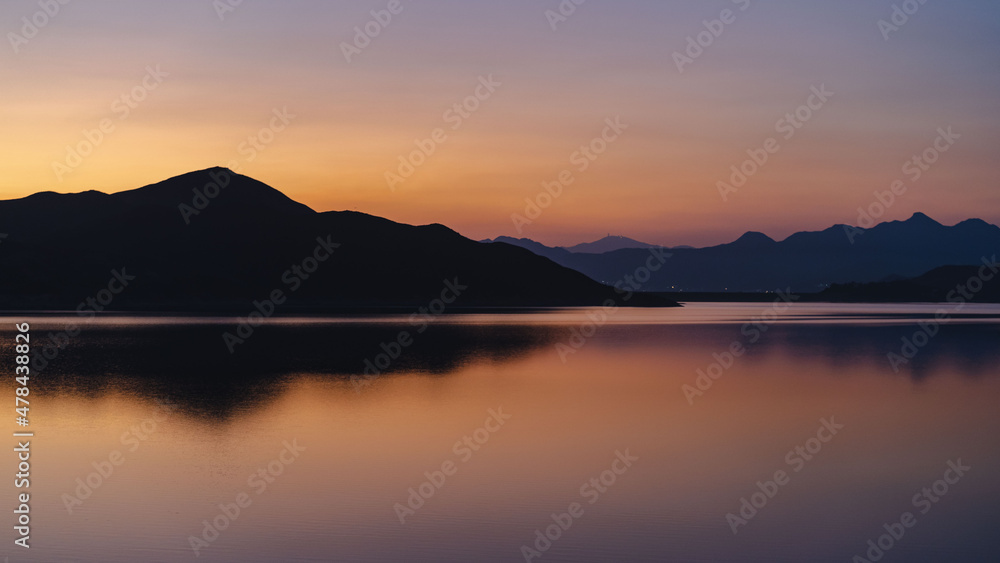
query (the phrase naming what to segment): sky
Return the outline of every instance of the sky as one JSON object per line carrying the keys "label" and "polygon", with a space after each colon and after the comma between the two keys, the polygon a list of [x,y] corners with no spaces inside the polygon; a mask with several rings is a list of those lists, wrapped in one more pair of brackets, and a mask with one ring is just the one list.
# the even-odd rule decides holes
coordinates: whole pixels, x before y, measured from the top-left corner
{"label": "sky", "polygon": [[974,216],[1000,225],[1000,4],[992,0],[841,0],[837,2],[764,0],[486,0],[241,0],[8,0],[0,4],[0,124],[0,200],[41,192],[123,191],[210,166],[228,166],[266,183],[319,211],[356,210],[411,224],[442,223],[473,239],[518,236],[566,246],[616,233],[657,244],[702,246],[727,242],[752,229],[780,239],[796,231],[863,223],[858,208],[868,209],[877,221],[906,219],[919,210],[948,225]]}

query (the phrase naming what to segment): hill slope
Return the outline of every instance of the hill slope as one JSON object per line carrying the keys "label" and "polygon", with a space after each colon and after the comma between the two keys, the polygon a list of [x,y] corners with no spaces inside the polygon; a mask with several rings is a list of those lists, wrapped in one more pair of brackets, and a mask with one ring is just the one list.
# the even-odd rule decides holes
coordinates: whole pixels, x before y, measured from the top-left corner
{"label": "hill slope", "polygon": [[987,261],[979,266],[943,266],[911,279],[866,283],[837,284],[819,294],[817,298],[825,301],[848,302],[903,302],[960,303],[969,302],[1000,303],[1000,265]]}

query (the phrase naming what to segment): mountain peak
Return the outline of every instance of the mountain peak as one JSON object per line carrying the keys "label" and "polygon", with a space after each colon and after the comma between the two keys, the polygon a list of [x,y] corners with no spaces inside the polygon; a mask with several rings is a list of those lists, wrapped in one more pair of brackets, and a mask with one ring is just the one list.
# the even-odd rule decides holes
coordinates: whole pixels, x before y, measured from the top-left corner
{"label": "mountain peak", "polygon": [[933,225],[941,226],[941,224],[927,215],[921,212],[916,212],[907,220],[904,222],[907,223]]}
{"label": "mountain peak", "polygon": [[773,239],[763,233],[754,231],[748,231],[732,244],[751,244],[755,245],[776,243]]}
{"label": "mountain peak", "polygon": [[609,235],[593,242],[578,244],[565,249],[573,253],[588,253],[599,254],[624,249],[630,249],[641,248],[639,249],[654,248],[657,246],[619,235]]}
{"label": "mountain peak", "polygon": [[957,224],[956,226],[974,226],[978,228],[985,227],[989,228],[994,226],[987,222],[981,219],[977,218],[971,218],[963,221]]}
{"label": "mountain peak", "polygon": [[217,207],[242,212],[261,212],[297,215],[310,215],[316,212],[310,208],[293,200],[280,191],[264,183],[233,171],[228,168],[216,166],[175,176],[159,182],[128,191],[112,194],[113,198],[131,205],[168,205],[175,208],[179,205],[186,205],[198,211]]}

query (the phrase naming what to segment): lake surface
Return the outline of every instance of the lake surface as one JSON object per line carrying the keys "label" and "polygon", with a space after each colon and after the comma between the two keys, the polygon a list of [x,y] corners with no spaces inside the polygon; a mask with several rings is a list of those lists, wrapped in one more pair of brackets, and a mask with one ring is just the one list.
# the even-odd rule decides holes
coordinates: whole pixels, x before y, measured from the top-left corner
{"label": "lake surface", "polygon": [[[601,311],[584,309],[445,316],[423,325],[407,316],[277,319],[258,327],[229,353],[222,334],[236,331],[234,318],[114,317],[87,319],[72,314],[2,318],[0,335],[8,375],[13,373],[14,323],[29,320],[36,349],[69,325],[80,327],[31,378],[31,550],[13,546],[13,513],[6,514],[8,560],[123,562],[513,561],[570,562],[852,562],[995,562],[1000,560],[1000,314],[998,306],[846,305],[691,304],[686,309]],[[8,511],[17,506],[13,483],[1,489]],[[11,476],[16,472],[16,454],[9,453],[0,461]],[[13,397],[12,374],[2,391]],[[946,322],[932,322],[944,306]]]}

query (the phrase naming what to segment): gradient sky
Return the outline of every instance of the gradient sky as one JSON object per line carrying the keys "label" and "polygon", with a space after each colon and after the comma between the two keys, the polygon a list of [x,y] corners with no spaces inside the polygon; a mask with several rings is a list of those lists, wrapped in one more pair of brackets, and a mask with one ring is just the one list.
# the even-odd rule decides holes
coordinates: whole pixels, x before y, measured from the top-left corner
{"label": "gradient sky", "polygon": [[[546,211],[520,234],[550,244],[572,244],[616,233],[656,243],[705,245],[730,241],[749,229],[781,238],[795,231],[857,222],[857,208],[875,202],[873,194],[901,178],[909,187],[882,219],[903,219],[920,210],[949,225],[972,216],[1000,224],[1000,5],[994,0],[929,0],[886,42],[876,22],[891,17],[894,0],[797,1],[793,0],[588,0],[553,32],[544,11],[558,9],[559,0],[402,0],[403,11],[349,64],[340,49],[387,1],[245,1],[220,20],[211,0],[71,1],[15,53],[10,39],[39,8],[38,0],[9,0],[0,4],[0,27],[8,40],[0,50],[0,198],[18,198],[41,190],[119,192],[193,170],[237,161],[246,173],[321,211],[354,209],[413,224],[443,223],[474,239],[518,234],[510,218],[566,168],[574,151],[601,133],[605,119],[619,116],[629,127]],[[769,137],[779,138],[781,150],[737,193],[722,201],[716,185]],[[436,128],[447,128],[448,140],[404,183],[390,191],[384,174]],[[736,11],[736,20],[681,74],[671,56],[726,8]],[[775,132],[776,121],[806,101],[811,87],[823,84],[836,95],[787,141]],[[948,126],[962,136],[918,182],[909,181],[902,164],[934,143],[937,128]],[[479,77],[489,75],[503,84],[454,132],[442,114],[475,90]],[[83,162],[59,180],[52,166],[107,117],[115,127]],[[239,145],[268,125],[275,107],[297,116],[250,162]],[[111,104],[140,84],[149,65],[170,74],[124,118]]]}

